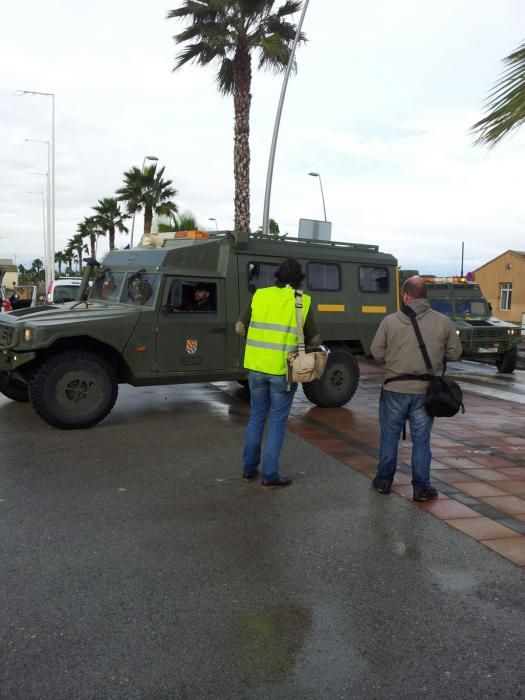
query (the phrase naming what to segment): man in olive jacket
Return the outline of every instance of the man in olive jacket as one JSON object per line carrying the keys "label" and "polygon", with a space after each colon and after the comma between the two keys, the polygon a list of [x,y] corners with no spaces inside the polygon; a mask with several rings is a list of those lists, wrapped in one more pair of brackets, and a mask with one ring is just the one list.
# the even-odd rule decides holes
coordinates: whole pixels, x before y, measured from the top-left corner
{"label": "man in olive jacket", "polygon": [[[410,318],[401,311],[384,317],[371,344],[371,353],[376,360],[385,366],[385,380],[391,380],[382,387],[379,405],[381,440],[377,474],[372,483],[378,493],[389,494],[396,470],[399,438],[408,419],[412,443],[412,455],[411,459],[413,494],[414,501],[427,501],[437,497],[437,491],[430,484],[430,467],[431,461],[430,438],[433,420],[425,410],[425,397],[428,381],[413,379],[400,379],[401,375],[428,373]],[[402,292],[402,302],[414,311],[432,366],[432,374],[438,375],[442,374],[444,362],[458,359],[462,351],[460,340],[449,318],[431,309],[424,280],[418,276],[412,276],[405,281]]]}

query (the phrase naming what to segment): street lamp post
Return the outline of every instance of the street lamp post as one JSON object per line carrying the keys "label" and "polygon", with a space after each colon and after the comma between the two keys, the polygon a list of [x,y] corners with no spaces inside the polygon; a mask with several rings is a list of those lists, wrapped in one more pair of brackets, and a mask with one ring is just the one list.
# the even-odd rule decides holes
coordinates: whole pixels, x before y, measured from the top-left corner
{"label": "street lamp post", "polygon": [[50,213],[47,236],[48,238],[48,275],[51,281],[54,279],[54,263],[55,241],[55,95],[52,93],[24,90],[19,93],[25,95],[37,95],[51,98],[52,108],[52,120],[50,151],[50,167],[48,167],[50,183],[50,192],[49,203]]}
{"label": "street lamp post", "polygon": [[284,78],[277,110],[269,158],[267,174],[263,214],[262,232],[264,236],[269,236],[269,212],[271,189],[275,156],[279,127],[289,75],[293,64],[295,52],[301,34],[301,30],[303,22],[309,2],[309,0],[304,0],[303,9],[298,23],[296,32]]}
{"label": "street lamp post", "polygon": [[210,220],[215,222],[216,230],[217,232],[218,230],[218,224],[217,219],[213,217],[209,217],[209,221]]}
{"label": "street lamp post", "polygon": [[44,228],[44,234],[46,238],[45,243],[45,266],[46,288],[46,293],[49,285],[54,280],[54,241],[51,237],[52,223],[51,225],[52,217],[51,212],[52,208],[51,201],[51,185],[50,181],[51,153],[51,145],[49,141],[37,139],[27,139],[26,137],[25,142],[42,143],[47,145],[48,161],[48,168],[46,176],[47,186],[46,201],[47,199],[47,227]]}
{"label": "street lamp post", "polygon": [[[47,263],[48,253],[48,246],[49,242],[48,240],[48,236],[46,236],[46,219],[44,197],[44,193],[42,189],[38,191],[29,191],[26,193],[32,195],[37,194],[41,196],[42,200],[42,220],[43,226],[44,248],[44,258]],[[45,270],[46,282],[46,286],[45,293],[47,294],[48,285],[47,274],[48,270],[46,266]]]}
{"label": "street lamp post", "polygon": [[319,173],[315,172],[310,172],[309,175],[314,177],[318,177],[319,179],[321,191],[323,207],[324,215],[324,219],[325,223],[327,221],[326,212],[325,202],[321,176]]}
{"label": "street lamp post", "polygon": [[[146,161],[147,160],[151,161],[155,161],[155,162],[159,160],[158,157],[154,156],[144,156],[143,163],[142,162],[141,172],[143,173]],[[132,248],[133,246],[134,230],[136,211],[134,211],[132,221],[132,227],[130,239],[130,247]]]}

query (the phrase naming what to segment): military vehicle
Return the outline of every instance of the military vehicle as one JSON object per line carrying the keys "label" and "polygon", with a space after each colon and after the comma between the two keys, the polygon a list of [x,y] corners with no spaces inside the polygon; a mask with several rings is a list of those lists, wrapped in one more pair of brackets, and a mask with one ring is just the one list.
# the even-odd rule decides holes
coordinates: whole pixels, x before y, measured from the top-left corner
{"label": "military vehicle", "polygon": [[[381,318],[397,309],[397,261],[393,256],[379,251],[378,246],[302,239],[274,239],[255,234],[220,232],[213,234],[195,231],[144,237],[139,247],[109,252],[101,265],[90,259],[76,302],[45,305],[1,315],[0,326],[0,392],[16,401],[30,401],[39,416],[58,428],[86,428],[105,418],[115,404],[119,382],[137,386],[228,380],[246,381],[247,373],[243,366],[244,339],[235,333],[235,324],[256,288],[273,285],[275,269],[286,256],[300,259],[306,274],[304,290],[312,296],[314,310],[324,344],[331,350],[327,368],[322,380],[303,386],[307,399],[322,407],[342,406],[352,398],[359,383],[358,355],[369,354],[371,341]],[[207,289],[208,309],[201,313],[193,302],[196,286]],[[88,288],[90,275],[94,283]]]}
{"label": "military vehicle", "polygon": [[[499,319],[493,316],[491,307],[483,295],[477,283],[467,281],[462,277],[453,277],[445,278],[432,275],[422,275],[427,284],[428,298],[432,308],[450,317],[453,321],[461,341],[463,350],[462,359],[466,359],[495,364],[499,372],[507,374],[515,371],[517,360],[517,348],[521,338],[521,330],[519,326]],[[400,289],[405,278],[419,273],[415,270],[400,271]]]}

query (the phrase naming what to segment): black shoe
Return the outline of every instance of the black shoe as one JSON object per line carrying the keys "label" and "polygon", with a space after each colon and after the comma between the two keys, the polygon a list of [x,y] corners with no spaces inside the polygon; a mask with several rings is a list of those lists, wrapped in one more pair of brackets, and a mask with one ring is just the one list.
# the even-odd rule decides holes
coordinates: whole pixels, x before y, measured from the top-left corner
{"label": "black shoe", "polygon": [[431,487],[426,487],[428,488],[414,490],[413,495],[413,500],[419,502],[424,502],[438,498],[438,492],[435,488]]}
{"label": "black shoe", "polygon": [[377,477],[372,480],[372,486],[378,493],[383,494],[389,494],[391,490],[391,482],[379,479]]}
{"label": "black shoe", "polygon": [[261,483],[263,488],[267,488],[268,489],[278,487],[282,487],[290,485],[293,481],[287,477],[278,477],[267,482],[264,478]]}
{"label": "black shoe", "polygon": [[258,469],[254,471],[249,473],[243,473],[242,476],[242,480],[248,482],[252,482],[258,478],[259,473]]}

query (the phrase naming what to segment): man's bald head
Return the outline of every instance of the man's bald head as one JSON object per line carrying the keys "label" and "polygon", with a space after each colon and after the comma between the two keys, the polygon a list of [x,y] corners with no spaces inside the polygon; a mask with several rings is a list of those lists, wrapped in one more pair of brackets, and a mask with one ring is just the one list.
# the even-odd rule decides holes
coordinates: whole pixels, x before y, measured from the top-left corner
{"label": "man's bald head", "polygon": [[427,299],[427,290],[425,281],[419,276],[411,276],[403,283],[402,293],[407,295],[409,301],[413,301],[419,299]]}

